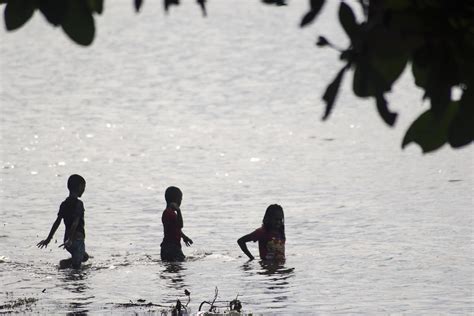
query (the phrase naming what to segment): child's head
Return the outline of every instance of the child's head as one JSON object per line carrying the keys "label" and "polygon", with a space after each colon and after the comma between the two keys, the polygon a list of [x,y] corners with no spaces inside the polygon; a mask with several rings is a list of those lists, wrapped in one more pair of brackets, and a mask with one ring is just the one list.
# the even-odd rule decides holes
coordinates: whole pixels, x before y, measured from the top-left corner
{"label": "child's head", "polygon": [[281,231],[284,237],[284,214],[283,210],[281,206],[277,204],[273,204],[269,206],[268,206],[263,219],[263,225],[265,229],[270,230],[276,230]]}
{"label": "child's head", "polygon": [[75,194],[79,197],[81,197],[85,189],[86,183],[85,179],[81,176],[76,174],[74,174],[69,177],[67,184],[67,186],[70,192]]}
{"label": "child's head", "polygon": [[171,186],[167,188],[165,192],[165,199],[168,205],[171,203],[175,203],[179,206],[181,205],[182,197],[182,193],[180,189],[176,187],[172,186]]}

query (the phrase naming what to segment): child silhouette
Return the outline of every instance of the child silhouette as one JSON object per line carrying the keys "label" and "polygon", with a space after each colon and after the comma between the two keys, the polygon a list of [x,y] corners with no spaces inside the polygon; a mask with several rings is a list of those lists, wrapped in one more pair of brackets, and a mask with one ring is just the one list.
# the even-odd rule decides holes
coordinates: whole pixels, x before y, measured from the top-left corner
{"label": "child silhouette", "polygon": [[259,249],[259,253],[261,260],[283,261],[285,258],[285,243],[286,239],[285,235],[284,218],[284,213],[282,207],[277,204],[272,204],[267,209],[264,216],[262,226],[251,233],[239,238],[237,242],[243,252],[248,256],[251,261],[255,258],[248,249],[246,243],[251,241],[255,242],[258,241]]}
{"label": "child silhouette", "polygon": [[84,211],[85,213],[83,202],[78,199],[84,193],[86,184],[85,180],[81,175],[74,174],[69,177],[67,184],[69,191],[69,196],[61,203],[57,218],[53,224],[48,237],[37,244],[37,247],[42,248],[46,248],[51,240],[63,219],[65,227],[64,241],[65,242],[58,247],[63,247],[73,256],[69,259],[61,260],[60,264],[60,268],[66,268],[71,266],[75,269],[79,269],[81,267],[81,263],[87,261],[89,257],[85,250],[85,246]]}
{"label": "child silhouette", "polygon": [[162,219],[164,234],[163,240],[161,244],[161,259],[164,261],[184,261],[185,257],[181,249],[181,237],[186,245],[189,246],[194,242],[182,232],[183,224],[183,219],[180,207],[182,200],[182,193],[179,188],[172,186],[167,188],[166,193],[165,191],[166,208],[163,212]]}

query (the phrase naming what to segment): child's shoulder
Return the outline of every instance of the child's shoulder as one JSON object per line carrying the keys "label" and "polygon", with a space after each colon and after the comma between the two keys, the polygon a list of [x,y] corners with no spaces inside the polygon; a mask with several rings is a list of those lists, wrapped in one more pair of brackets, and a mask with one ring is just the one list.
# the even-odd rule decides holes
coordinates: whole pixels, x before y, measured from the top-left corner
{"label": "child's shoulder", "polygon": [[72,197],[67,197],[62,201],[60,205],[60,209],[64,209],[62,208],[69,209],[73,209],[77,207],[84,208],[84,204],[82,200]]}
{"label": "child's shoulder", "polygon": [[171,208],[167,208],[163,210],[162,215],[164,217],[173,217],[177,216],[176,212]]}
{"label": "child's shoulder", "polygon": [[62,208],[64,206],[65,206],[70,203],[70,197],[66,197],[61,203]]}
{"label": "child's shoulder", "polygon": [[254,230],[251,234],[252,234],[258,237],[258,236],[262,236],[266,234],[266,231],[264,227],[262,226],[263,227],[259,227]]}

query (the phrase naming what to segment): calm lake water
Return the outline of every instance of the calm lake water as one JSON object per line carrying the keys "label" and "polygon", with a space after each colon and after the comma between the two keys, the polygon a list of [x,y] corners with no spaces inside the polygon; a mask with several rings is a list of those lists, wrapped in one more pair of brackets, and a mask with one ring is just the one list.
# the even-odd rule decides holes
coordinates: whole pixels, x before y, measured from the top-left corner
{"label": "calm lake water", "polygon": [[[342,65],[334,51],[316,48],[314,42],[321,33],[342,46],[348,42],[339,28],[331,3],[315,25],[301,31],[297,26],[307,7],[306,1],[294,1],[286,8],[267,7],[256,1],[210,1],[206,19],[192,0],[165,15],[160,3],[145,2],[142,13],[135,15],[131,1],[107,1],[104,15],[97,19],[98,32],[94,44],[87,49],[74,44],[58,29],[51,28],[39,14],[23,28],[10,34],[1,29],[0,145],[0,306],[26,299],[31,301],[12,310],[56,315],[74,311],[93,314],[150,313],[172,305],[178,297],[185,302],[184,289],[191,291],[190,309],[194,314],[203,300],[212,300],[218,287],[218,300],[229,301],[239,295],[245,311],[260,314],[376,314],[397,313],[420,314],[473,314],[473,148],[454,151],[446,147],[426,156],[414,144],[401,151],[401,138],[411,122],[427,108],[407,71],[389,97],[392,108],[400,113],[395,129],[385,126],[377,114],[373,102],[354,98],[350,91],[351,80],[348,76],[331,119],[321,122],[324,106],[320,98],[327,84]],[[64,232],[62,225],[54,237],[58,241],[43,251],[34,246],[48,234],[62,200],[67,196],[66,181],[71,173],[80,173],[88,182],[82,199],[86,207],[86,248],[93,257],[82,272],[58,270],[58,262],[69,255],[58,247]],[[236,244],[237,238],[259,227],[266,207],[274,202],[282,205],[286,216],[287,260],[282,266],[266,267],[256,261],[248,262]],[[159,255],[162,236],[161,213],[164,208],[164,190],[173,184],[185,192],[182,206],[186,232],[196,243],[184,250],[189,260],[176,265],[161,263]],[[140,300],[160,305],[148,307],[123,305]],[[257,255],[257,244],[250,244],[250,250]]]}

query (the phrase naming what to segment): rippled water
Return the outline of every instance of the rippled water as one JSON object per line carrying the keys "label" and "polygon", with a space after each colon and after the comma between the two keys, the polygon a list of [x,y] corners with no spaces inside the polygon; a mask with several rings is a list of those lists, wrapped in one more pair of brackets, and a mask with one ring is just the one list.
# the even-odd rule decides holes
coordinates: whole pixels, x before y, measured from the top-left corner
{"label": "rippled water", "polygon": [[[71,43],[59,30],[51,29],[39,15],[18,32],[8,33],[2,30],[1,75],[0,272],[2,305],[27,297],[35,301],[15,309],[49,314],[70,312],[111,313],[144,313],[173,305],[178,297],[185,302],[184,289],[191,291],[190,309],[197,312],[200,302],[212,300],[218,287],[218,300],[227,301],[238,296],[247,312],[271,314],[381,313],[466,314],[473,313],[473,148],[456,151],[446,148],[424,157],[415,145],[402,151],[399,145],[406,127],[423,111],[420,92],[411,86],[411,75],[407,72],[390,97],[392,108],[401,112],[395,129],[387,128],[377,116],[374,104],[352,98],[348,79],[330,121],[320,121],[324,107],[319,97],[340,66],[333,51],[314,48],[315,36],[322,33],[342,45],[346,41],[333,16],[333,6],[309,30],[296,28],[307,2],[295,2],[286,8],[275,8],[248,1],[237,2],[211,1],[206,19],[192,1],[176,8],[166,17],[160,5],[146,1],[142,14],[134,14],[130,1],[115,1],[106,7],[106,14],[98,19],[98,35],[92,48],[82,48]],[[72,172],[81,174],[88,180],[85,194],[87,250],[94,257],[81,272],[57,270],[57,263],[68,255],[53,244],[45,252],[34,245],[47,235],[62,200],[67,196],[66,179]],[[283,266],[269,267],[256,261],[248,262],[237,246],[236,239],[260,226],[265,208],[272,203],[280,203],[285,209],[288,259]],[[184,250],[189,260],[180,264],[163,264],[159,259],[159,246],[162,237],[161,214],[164,207],[163,192],[168,185],[177,185],[185,192],[182,206],[186,232],[196,244]],[[140,299],[159,306],[125,306]],[[55,237],[60,242],[64,229],[60,227]],[[252,244],[250,250],[257,255],[257,246]]]}

